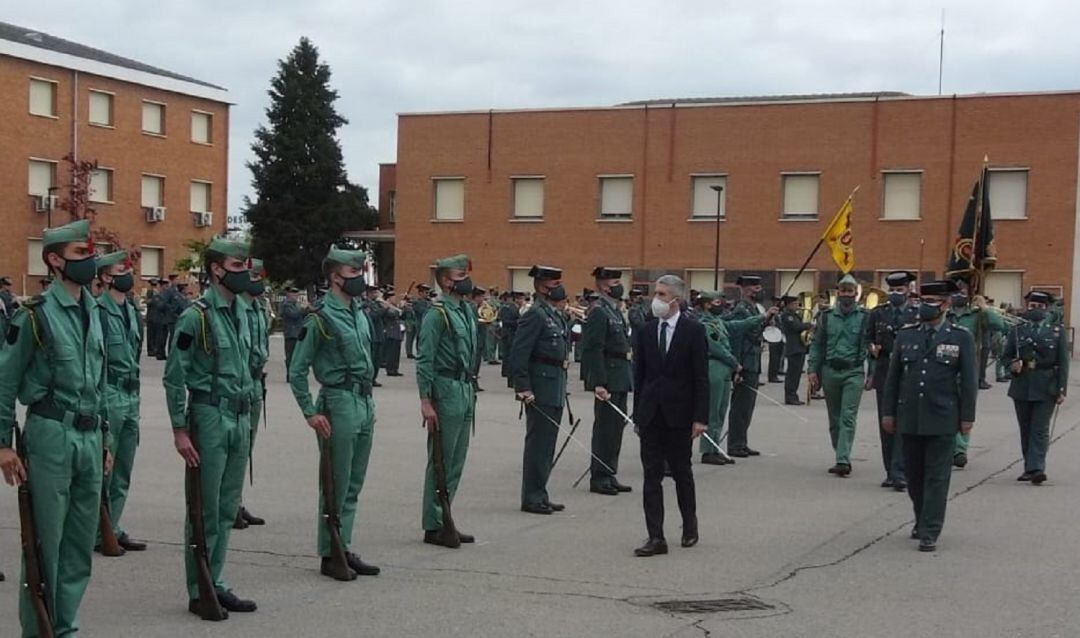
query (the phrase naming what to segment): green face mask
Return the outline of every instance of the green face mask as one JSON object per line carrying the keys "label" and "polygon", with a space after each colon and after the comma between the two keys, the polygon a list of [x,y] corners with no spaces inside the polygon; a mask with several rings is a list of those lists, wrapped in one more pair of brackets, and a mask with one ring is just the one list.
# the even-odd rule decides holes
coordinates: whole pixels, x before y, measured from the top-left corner
{"label": "green face mask", "polygon": [[264,280],[259,280],[257,281],[250,281],[249,286],[247,291],[250,295],[258,297],[264,294],[266,286]]}
{"label": "green face mask", "polygon": [[97,272],[96,259],[93,255],[79,260],[66,260],[62,272],[62,276],[66,279],[78,285],[83,286],[90,284],[95,279]]}
{"label": "green face mask", "polygon": [[347,278],[343,277],[342,290],[344,292],[351,297],[359,297],[365,293],[367,288],[367,285],[361,274],[356,276]]}
{"label": "green face mask", "polygon": [[125,274],[114,276],[111,285],[111,287],[121,293],[127,293],[134,287],[134,278],[132,273],[125,273]]}
{"label": "green face mask", "polygon": [[234,294],[239,294],[247,291],[250,284],[250,273],[248,269],[240,271],[226,271],[221,280],[222,285],[228,290]]}

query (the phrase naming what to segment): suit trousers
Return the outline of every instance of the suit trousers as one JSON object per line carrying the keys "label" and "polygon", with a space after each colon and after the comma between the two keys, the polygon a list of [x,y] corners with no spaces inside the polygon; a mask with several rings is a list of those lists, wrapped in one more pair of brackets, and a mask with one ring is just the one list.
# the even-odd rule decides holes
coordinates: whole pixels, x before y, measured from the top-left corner
{"label": "suit trousers", "polygon": [[662,414],[658,413],[651,423],[641,430],[640,454],[644,473],[643,496],[643,506],[649,539],[664,539],[664,502],[662,482],[665,472],[665,462],[669,465],[675,484],[677,500],[682,517],[684,535],[697,533],[696,501],[695,488],[691,465],[692,442],[690,429],[686,427],[674,428],[666,427]]}
{"label": "suit trousers", "polygon": [[936,540],[943,528],[952,470],[952,463],[955,435],[922,435],[902,434],[902,444],[908,481],[908,492],[913,504],[916,531],[921,539]]}
{"label": "suit trousers", "polygon": [[1046,456],[1050,441],[1050,428],[1052,416],[1056,405],[1053,400],[1037,401],[1014,400],[1014,406],[1018,421],[1025,472],[1046,471]]}
{"label": "suit trousers", "polygon": [[760,373],[747,373],[743,372],[742,383],[733,383],[728,417],[729,427],[729,434],[727,447],[729,452],[748,447],[748,430],[752,419],[757,397],[756,392]]}
{"label": "suit trousers", "polygon": [[799,401],[799,387],[806,357],[805,353],[787,355],[787,368],[784,383],[786,401]]}

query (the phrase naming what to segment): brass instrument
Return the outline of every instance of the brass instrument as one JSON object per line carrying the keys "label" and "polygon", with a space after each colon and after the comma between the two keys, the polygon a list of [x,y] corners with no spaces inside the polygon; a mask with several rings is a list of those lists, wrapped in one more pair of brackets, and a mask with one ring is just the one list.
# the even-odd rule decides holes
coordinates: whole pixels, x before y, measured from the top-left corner
{"label": "brass instrument", "polygon": [[566,312],[573,318],[583,322],[585,321],[586,315],[589,308],[572,304],[567,304],[565,308]]}
{"label": "brass instrument", "polygon": [[485,302],[481,304],[478,310],[478,321],[482,324],[489,324],[495,321],[497,313],[493,306]]}
{"label": "brass instrument", "polygon": [[987,305],[982,309],[995,313],[1007,324],[1011,327],[1013,327],[1028,323],[1028,320],[1016,315],[1010,314],[995,306]]}
{"label": "brass instrument", "polygon": [[[810,292],[804,291],[799,294],[799,312],[801,321],[808,324],[813,322],[814,298],[814,294]],[[801,342],[805,346],[809,345],[813,333],[813,329],[805,329],[800,335]]]}
{"label": "brass instrument", "polygon": [[888,297],[888,293],[880,288],[873,287],[869,287],[864,290],[861,301],[865,309],[871,310],[882,304]]}

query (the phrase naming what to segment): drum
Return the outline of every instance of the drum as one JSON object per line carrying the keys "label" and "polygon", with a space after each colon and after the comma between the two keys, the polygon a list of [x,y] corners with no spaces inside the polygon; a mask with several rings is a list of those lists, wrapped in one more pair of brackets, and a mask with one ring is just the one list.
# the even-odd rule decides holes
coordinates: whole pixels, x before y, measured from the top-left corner
{"label": "drum", "polygon": [[764,328],[762,334],[765,341],[769,343],[779,343],[785,340],[781,329],[775,326],[771,325]]}

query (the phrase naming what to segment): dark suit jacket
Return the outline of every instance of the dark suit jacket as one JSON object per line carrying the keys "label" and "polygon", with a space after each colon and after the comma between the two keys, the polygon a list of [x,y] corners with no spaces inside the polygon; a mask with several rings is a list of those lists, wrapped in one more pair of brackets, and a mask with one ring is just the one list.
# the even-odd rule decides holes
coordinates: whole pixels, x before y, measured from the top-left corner
{"label": "dark suit jacket", "polygon": [[707,366],[707,345],[704,327],[685,313],[681,313],[671,338],[666,356],[661,357],[658,340],[658,319],[652,318],[639,330],[634,332],[634,420],[637,426],[645,429],[653,422],[657,413],[662,413],[667,427],[689,429],[693,422],[708,423],[709,388]]}

